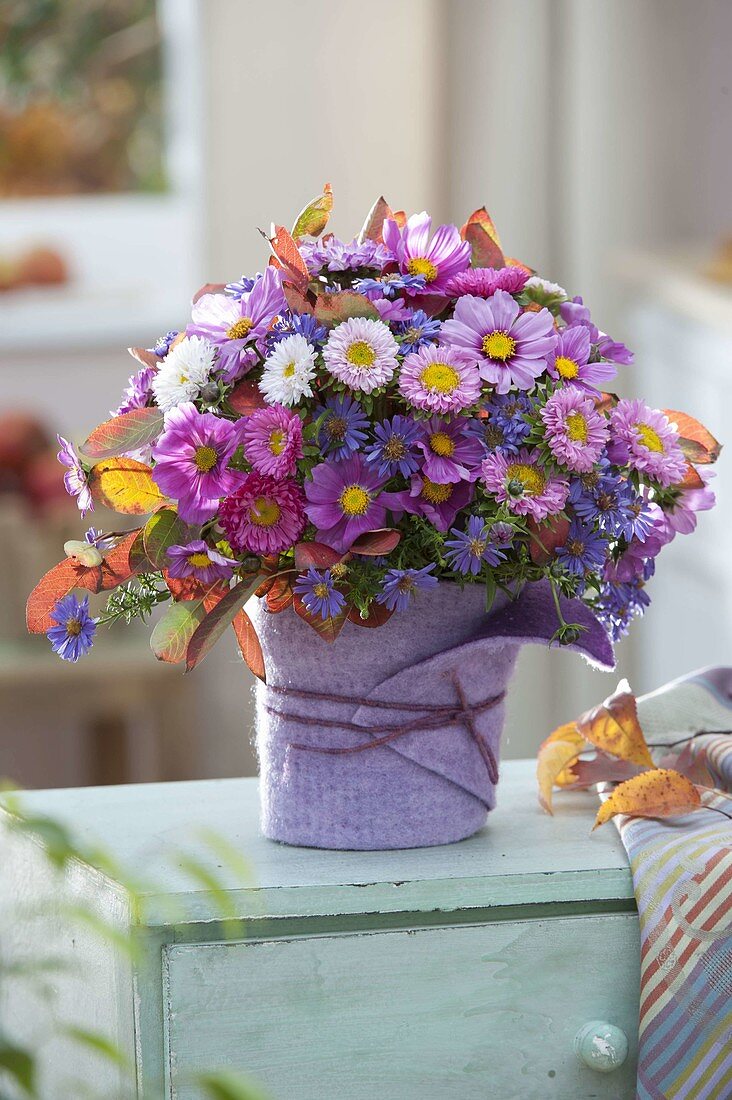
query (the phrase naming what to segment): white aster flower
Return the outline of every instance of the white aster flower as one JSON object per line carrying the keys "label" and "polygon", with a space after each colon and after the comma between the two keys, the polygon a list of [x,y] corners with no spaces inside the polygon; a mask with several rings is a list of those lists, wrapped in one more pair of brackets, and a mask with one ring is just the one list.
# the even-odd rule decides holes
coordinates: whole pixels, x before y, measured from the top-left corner
{"label": "white aster flower", "polygon": [[542,291],[547,295],[568,297],[567,291],[558,284],[542,278],[538,276],[531,276],[525,284],[525,288],[534,288]]}
{"label": "white aster flower", "polygon": [[157,405],[167,413],[182,403],[192,401],[200,395],[202,389],[208,382],[214,365],[216,350],[215,346],[204,338],[194,335],[183,339],[171,349],[159,368],[152,382],[152,389]]}
{"label": "white aster flower", "polygon": [[351,388],[368,394],[386,384],[392,377],[397,366],[398,345],[389,329],[383,322],[364,318],[350,318],[333,329],[323,352],[324,359],[331,374]]}
{"label": "white aster flower", "polygon": [[277,343],[265,361],[263,373],[259,383],[259,388],[268,403],[289,406],[295,405],[302,397],[312,396],[311,383],[315,375],[315,350],[302,335],[296,334],[286,337]]}

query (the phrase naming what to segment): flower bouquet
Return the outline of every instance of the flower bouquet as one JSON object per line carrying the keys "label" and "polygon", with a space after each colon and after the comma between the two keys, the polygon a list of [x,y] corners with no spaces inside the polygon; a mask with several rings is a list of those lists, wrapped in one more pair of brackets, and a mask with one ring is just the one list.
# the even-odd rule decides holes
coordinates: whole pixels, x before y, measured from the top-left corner
{"label": "flower bouquet", "polygon": [[[98,502],[126,515],[149,516],[138,528],[120,533],[89,529],[82,541],[65,544],[67,557],[41,580],[28,601],[28,629],[47,633],[60,657],[74,661],[90,647],[98,626],[145,616],[164,603],[150,640],[157,658],[194,668],[221,636],[233,628],[243,657],[258,679],[258,729],[264,832],[294,844],[358,848],[404,847],[454,841],[479,829],[494,802],[504,697],[518,650],[528,640],[576,647],[601,667],[613,667],[612,643],[648,605],[646,587],[661,547],[695,527],[697,511],[713,505],[708,469],[720,447],[702,426],[685,414],[651,409],[642,400],[620,400],[605,388],[631,354],[595,326],[584,303],[504,254],[492,221],[482,208],[463,225],[433,228],[426,212],[407,218],[378,199],[357,238],[347,243],[324,233],[333,200],[329,186],[299,214],[291,232],[275,225],[267,238],[272,255],[263,274],[202,288],[194,297],[190,321],[148,350],[131,349],[139,364],[117,410],[77,449],[60,439],[66,485],[85,514]],[[74,591],[109,592],[106,606],[96,618]]]}

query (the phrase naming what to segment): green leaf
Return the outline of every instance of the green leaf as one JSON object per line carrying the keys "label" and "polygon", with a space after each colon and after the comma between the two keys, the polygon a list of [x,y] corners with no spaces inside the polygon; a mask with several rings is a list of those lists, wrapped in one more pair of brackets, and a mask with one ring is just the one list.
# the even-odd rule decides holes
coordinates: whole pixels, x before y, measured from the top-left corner
{"label": "green leaf", "polygon": [[196,630],[206,615],[205,598],[216,586],[212,586],[205,595],[195,600],[182,600],[171,604],[155,626],[150,639],[151,650],[159,660],[169,663],[178,663],[185,658],[188,645]]}
{"label": "green leaf", "polygon": [[192,670],[206,655],[231,624],[242,606],[267,578],[265,574],[258,574],[253,578],[245,578],[228,591],[206,615],[195,629],[189,640],[186,651],[186,671]]}
{"label": "green leaf", "polygon": [[0,1070],[4,1071],[9,1074],[26,1095],[33,1097],[37,1096],[35,1082],[36,1072],[35,1061],[32,1054],[24,1049],[0,1038]]}
{"label": "green leaf", "polygon": [[330,213],[333,207],[333,195],[331,185],[326,183],[323,189],[323,193],[312,200],[305,206],[296,219],[292,231],[292,238],[297,242],[304,236],[318,237],[324,230],[328,222]]}
{"label": "green leaf", "polygon": [[204,1095],[210,1100],[268,1100],[267,1095],[241,1075],[226,1071],[217,1073],[200,1075],[196,1081],[204,1091]]}
{"label": "green leaf", "polygon": [[144,549],[147,557],[152,564],[154,571],[162,570],[171,564],[166,551],[172,546],[184,544],[189,540],[191,533],[189,526],[182,521],[173,507],[163,507],[150,517],[143,530]]}
{"label": "green leaf", "polygon": [[93,431],[81,447],[81,453],[96,462],[101,459],[114,457],[138,450],[156,440],[163,428],[163,413],[161,409],[153,407],[130,410],[104,422]]}

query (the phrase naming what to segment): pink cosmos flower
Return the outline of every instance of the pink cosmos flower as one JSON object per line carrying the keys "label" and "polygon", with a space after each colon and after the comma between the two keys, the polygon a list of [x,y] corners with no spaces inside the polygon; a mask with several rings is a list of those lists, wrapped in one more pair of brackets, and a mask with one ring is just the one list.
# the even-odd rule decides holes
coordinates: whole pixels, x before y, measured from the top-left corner
{"label": "pink cosmos flower", "polygon": [[668,528],[675,535],[676,533],[687,534],[693,532],[697,525],[697,513],[714,507],[716,500],[715,493],[707,484],[717,474],[706,466],[696,470],[704,483],[703,487],[684,489],[680,491],[672,507],[665,509],[664,513]]}
{"label": "pink cosmos flower", "polygon": [[412,476],[410,490],[398,493],[389,494],[392,499],[392,510],[423,516],[439,531],[446,532],[454,525],[457,513],[472,501],[474,493],[474,486],[469,481],[438,483],[423,475],[417,473]]}
{"label": "pink cosmos flower", "polygon": [[385,219],[382,230],[384,243],[396,257],[400,270],[407,274],[424,276],[427,292],[443,292],[453,276],[469,267],[471,254],[470,243],[461,240],[458,229],[453,225],[443,225],[438,228],[430,241],[432,219],[425,211],[410,217],[402,230],[393,219]]}
{"label": "pink cosmos flower", "polygon": [[302,437],[302,422],[299,416],[281,405],[274,405],[255,410],[243,423],[242,434],[246,458],[258,473],[267,474],[280,479],[294,474],[298,458],[303,456]]}
{"label": "pink cosmos flower", "polygon": [[576,472],[585,473],[591,471],[608,439],[608,425],[605,417],[596,411],[594,400],[575,386],[568,386],[559,389],[549,398],[540,414],[545,426],[545,433],[550,450],[559,463]]}
{"label": "pink cosmos flower", "polygon": [[172,577],[182,579],[192,577],[207,584],[220,580],[229,580],[233,573],[234,561],[226,557],[210,546],[203,540],[195,540],[183,545],[173,545],[168,548],[167,555],[170,560],[168,571]]}
{"label": "pink cosmos flower", "polygon": [[251,366],[251,351],[246,346],[262,339],[271,326],[273,320],[287,309],[279,270],[269,265],[262,276],[258,277],[250,291],[242,294],[239,298],[225,294],[205,294],[192,306],[192,322],[186,329],[187,335],[196,334],[206,337],[209,341],[219,346],[219,365],[224,374],[225,380],[230,381],[240,373],[242,369]]}
{"label": "pink cosmos flower", "polygon": [[458,412],[477,402],[481,389],[481,379],[476,367],[450,348],[428,344],[405,357],[399,377],[399,391],[412,406],[432,412]]}
{"label": "pink cosmos flower", "polygon": [[546,357],[551,353],[556,341],[551,313],[546,309],[521,314],[518,303],[505,291],[497,289],[489,300],[469,295],[457,299],[453,318],[442,324],[439,341],[469,354],[478,367],[481,377],[494,384],[498,393],[505,394],[513,386],[521,390],[532,389],[536,378],[546,370]]}
{"label": "pink cosmos flower", "polygon": [[537,452],[522,448],[516,456],[495,452],[484,459],[482,466],[482,481],[489,492],[493,493],[499,502],[506,502],[510,510],[519,515],[529,515],[538,522],[549,516],[558,514],[564,506],[569,490],[569,482],[565,479],[550,474],[537,465]]}
{"label": "pink cosmos flower", "polygon": [[548,357],[548,372],[554,378],[577,387],[587,389],[595,389],[615,377],[616,369],[612,363],[604,362],[589,362],[591,348],[590,333],[584,325],[564,329],[560,332],[553,350]]}
{"label": "pink cosmos flower", "polygon": [[314,467],[311,481],[305,483],[307,516],[318,530],[318,539],[339,551],[346,551],[358,535],[386,526],[386,508],[389,502],[387,495],[379,493],[386,479],[358,453],[349,458],[339,461],[327,460]]}
{"label": "pink cosmos flower", "polygon": [[200,413],[191,402],[177,406],[166,415],[164,431],[151,452],[154,460],[153,479],[165,494],[178,502],[178,513],[184,521],[196,524],[203,523],[215,514],[220,498],[231,492],[242,479],[243,473],[228,468],[228,463],[240,441],[239,430],[237,426],[210,413]]}
{"label": "pink cosmos flower", "polygon": [[421,424],[422,434],[415,444],[424,453],[423,475],[431,481],[441,484],[457,482],[463,480],[474,482],[480,474],[480,464],[485,452],[480,438],[474,433],[466,432],[465,421],[460,418],[450,421],[435,415],[428,421]]}
{"label": "pink cosmos flower", "polygon": [[652,409],[639,399],[621,399],[610,414],[612,441],[608,450],[611,461],[620,465],[626,464],[658,481],[663,488],[683,480],[687,465],[675,427],[661,411]]}
{"label": "pink cosmos flower", "polygon": [[219,514],[221,525],[232,548],[239,553],[248,552],[261,555],[274,555],[291,548],[300,537],[305,527],[304,505],[305,500],[301,487],[293,480],[277,480],[270,476],[252,472],[245,475],[239,488],[221,502]]}
{"label": "pink cosmos flower", "polygon": [[94,511],[94,504],[88,482],[88,478],[75,449],[71,443],[63,437],[57,434],[57,439],[60,449],[57,455],[57,460],[68,468],[64,476],[64,484],[68,494],[77,498],[77,504],[82,517],[89,511]]}
{"label": "pink cosmos flower", "polygon": [[446,288],[446,293],[451,297],[459,297],[465,295],[487,298],[494,294],[496,290],[503,290],[513,295],[519,293],[524,287],[529,278],[529,273],[520,268],[507,266],[499,269],[495,268],[472,268],[458,274],[451,279]]}

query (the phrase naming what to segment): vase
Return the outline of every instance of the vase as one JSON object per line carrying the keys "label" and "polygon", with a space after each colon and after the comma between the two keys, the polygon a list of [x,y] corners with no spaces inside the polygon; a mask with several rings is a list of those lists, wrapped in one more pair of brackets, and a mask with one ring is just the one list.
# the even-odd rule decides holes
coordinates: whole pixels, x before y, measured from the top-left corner
{"label": "vase", "polygon": [[[548,583],[529,584],[515,601],[500,593],[487,615],[483,585],[443,582],[419,595],[406,611],[396,613],[380,628],[365,628],[347,621],[335,643],[327,643],[290,609],[274,615],[256,597],[247,607],[262,645],[267,682],[257,684],[257,748],[259,757],[262,831],[267,838],[292,845],[336,849],[377,850],[440,845],[465,839],[482,827],[495,802],[506,695],[520,648],[527,642],[549,642],[559,623]],[[598,667],[613,668],[613,654],[606,633],[586,606],[576,601],[561,601],[566,621],[580,622],[585,629],[574,646]]]}

